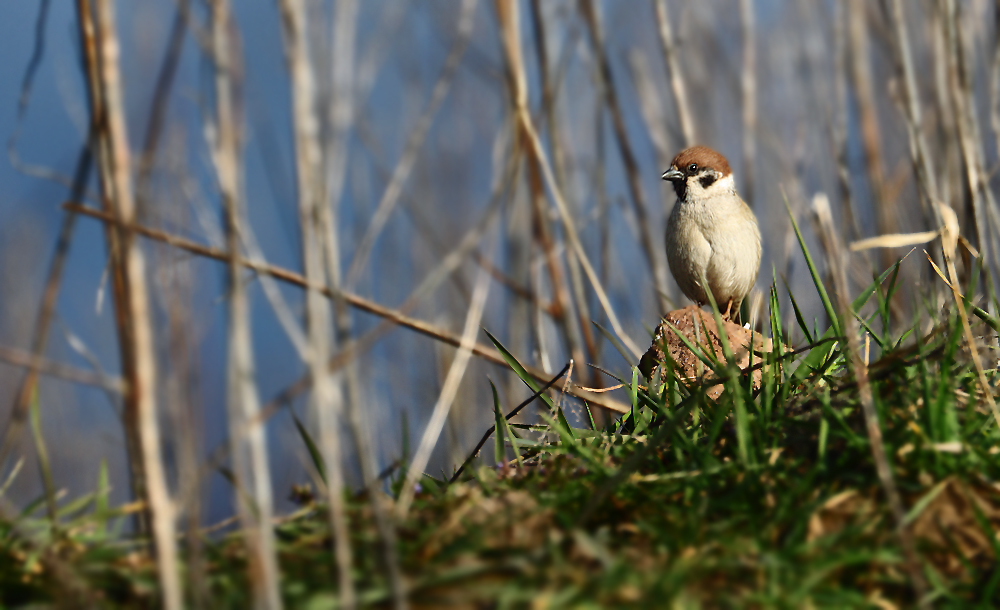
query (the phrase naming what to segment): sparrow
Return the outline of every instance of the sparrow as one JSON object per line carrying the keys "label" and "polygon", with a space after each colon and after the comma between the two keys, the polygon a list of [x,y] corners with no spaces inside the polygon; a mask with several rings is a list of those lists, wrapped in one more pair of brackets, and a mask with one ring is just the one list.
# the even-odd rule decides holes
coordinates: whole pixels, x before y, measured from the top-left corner
{"label": "sparrow", "polygon": [[678,153],[662,178],[672,182],[678,199],[669,216],[666,231],[666,252],[670,270],[684,294],[701,306],[709,302],[707,295],[709,291],[726,319],[731,320],[739,311],[740,305],[756,281],[762,255],[761,236],[755,215],[737,193],[730,167],[724,156],[708,147],[696,146]]}

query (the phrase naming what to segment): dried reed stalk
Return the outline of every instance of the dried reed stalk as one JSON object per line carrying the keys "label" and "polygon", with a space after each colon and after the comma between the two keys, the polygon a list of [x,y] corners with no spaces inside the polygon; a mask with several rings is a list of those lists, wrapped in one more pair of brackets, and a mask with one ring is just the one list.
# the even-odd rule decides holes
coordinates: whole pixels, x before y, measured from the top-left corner
{"label": "dried reed stalk", "polygon": [[573,220],[561,190],[555,180],[547,154],[540,140],[527,104],[528,96],[527,80],[520,47],[520,35],[518,11],[518,5],[510,0],[495,0],[501,31],[501,39],[515,93],[514,98],[516,116],[526,136],[531,149],[540,161],[545,182],[558,212],[571,248],[578,259],[595,292],[598,299],[613,328],[623,342],[637,357],[642,353],[631,338],[627,336],[612,307],[605,291],[584,250]]}
{"label": "dried reed stalk", "polygon": [[323,213],[321,164],[320,123],[318,115],[316,73],[312,64],[308,30],[309,17],[305,0],[281,0],[279,4],[282,17],[286,52],[292,91],[292,110],[303,261],[307,288],[306,305],[307,364],[313,384],[309,408],[319,428],[320,449],[326,468],[326,487],[329,506],[328,513],[337,566],[340,607],[348,609],[356,607],[357,602],[351,573],[353,561],[346,512],[343,499],[344,481],[340,428],[343,411],[342,386],[328,372],[326,364],[329,358],[333,339],[330,308],[320,288],[326,284],[327,273],[323,255]]}
{"label": "dried reed stalk", "polygon": [[933,162],[924,132],[922,108],[918,91],[912,49],[902,0],[882,0],[889,3],[894,31],[894,47],[903,83],[902,92],[904,111],[908,134],[911,159],[919,188],[921,207],[925,216],[925,224],[934,227],[942,227],[943,221],[936,203],[939,199],[939,192]]}
{"label": "dried reed stalk", "polygon": [[[858,107],[861,141],[864,156],[862,164],[867,174],[871,196],[871,203],[875,213],[877,234],[891,234],[899,231],[898,217],[900,212],[897,202],[890,201],[887,188],[883,157],[883,140],[878,110],[872,63],[867,0],[841,0],[847,23],[848,78]],[[888,267],[894,262],[889,251],[883,251],[881,261],[882,267]]]}
{"label": "dried reed stalk", "polygon": [[743,108],[742,112],[743,132],[743,175],[744,185],[741,191],[748,205],[753,209],[755,199],[754,188],[756,145],[757,117],[757,73],[756,34],[753,0],[740,0],[740,19],[743,48],[743,65],[740,79]]}
{"label": "dried reed stalk", "polygon": [[848,80],[847,71],[850,59],[847,38],[849,16],[845,6],[845,2],[841,0],[835,3],[833,9],[833,93],[834,97],[833,110],[833,119],[831,123],[831,141],[837,161],[837,174],[840,198],[843,211],[843,218],[846,233],[851,241],[859,239],[861,232],[855,206],[854,193],[851,186],[851,173],[848,160],[849,150],[848,125]]}
{"label": "dried reed stalk", "polygon": [[[968,65],[967,55],[962,46],[961,23],[958,4],[953,0],[940,0],[941,5],[949,80],[949,89],[953,106],[956,110],[955,124],[965,168],[966,185],[969,191],[978,247],[988,268],[993,270],[993,278],[1000,278],[1000,261],[998,257],[997,246],[990,238],[989,224],[986,208],[997,208],[993,192],[989,185],[982,144],[982,135],[975,106],[975,101],[972,89],[972,66]],[[987,299],[987,310],[996,311],[991,300]]]}
{"label": "dried reed stalk", "polygon": [[157,556],[156,564],[163,606],[169,610],[181,609],[183,597],[178,570],[173,506],[169,494],[161,452],[156,407],[156,369],[144,257],[132,231],[126,228],[135,221],[135,203],[131,172],[131,158],[125,121],[121,80],[118,63],[120,52],[111,0],[97,0],[93,13],[89,0],[77,0],[78,16],[85,56],[94,122],[98,129],[98,147],[102,189],[108,210],[123,225],[108,225],[107,236],[111,259],[114,302],[124,378],[127,384],[124,407],[126,433],[132,461],[140,463],[133,468],[133,489],[137,496],[145,501]]}
{"label": "dried reed stalk", "polygon": [[628,189],[638,224],[639,239],[649,265],[657,291],[657,296],[665,312],[670,306],[664,296],[666,292],[666,270],[661,253],[653,237],[653,228],[647,217],[647,206],[641,185],[641,174],[636,157],[625,127],[623,112],[614,81],[603,32],[593,0],[580,0],[579,5],[590,34],[590,38],[597,60],[605,102],[609,110],[616,142],[625,170]]}
{"label": "dried reed stalk", "polygon": [[670,86],[675,102],[679,122],[683,139],[682,149],[696,144],[697,140],[695,125],[688,96],[688,89],[677,53],[670,21],[668,17],[669,13],[666,0],[652,0],[654,6],[661,51],[668,73]]}
{"label": "dried reed stalk", "polygon": [[[562,269],[549,217],[545,210],[545,197],[541,166],[531,147],[525,147],[528,196],[531,210],[530,237],[542,254],[552,293],[551,308],[554,320],[562,330],[568,351],[575,360],[596,361],[597,349],[585,298],[582,298],[584,287],[578,268],[579,263],[573,258],[567,259],[568,273]],[[556,89],[548,63],[546,27],[539,0],[530,2],[536,55],[542,90],[542,110],[553,151],[554,162],[558,165],[563,157],[556,106]],[[536,303],[536,315],[532,316],[534,332],[540,344],[544,344],[543,318]],[[522,147],[528,136],[518,132],[518,146]],[[514,80],[507,78],[506,83],[509,90],[513,88]],[[566,183],[559,178],[561,173],[557,170],[556,175],[561,186]],[[516,92],[511,90],[510,99],[514,99]]]}
{"label": "dried reed stalk", "polygon": [[[335,4],[330,59],[332,66],[331,98],[327,115],[328,129],[324,149],[325,160],[324,191],[319,207],[329,283],[334,295],[334,335],[331,342],[331,350],[340,344],[352,345],[351,316],[347,304],[338,292],[342,285],[338,218],[337,212],[345,184],[349,137],[354,117],[355,75],[355,37],[358,7],[356,0],[337,0]],[[377,487],[378,467],[368,420],[361,406],[368,403],[362,394],[356,356],[346,362],[343,375],[347,414],[355,441],[364,487],[370,490],[368,495],[382,546],[383,561],[393,596],[394,607],[398,610],[405,610],[408,606],[403,576],[399,561],[395,528],[387,509],[385,494]]]}
{"label": "dried reed stalk", "polygon": [[211,7],[211,30],[216,109],[216,147],[213,155],[225,219],[228,261],[229,300],[228,305],[226,399],[232,462],[236,480],[234,501],[247,542],[248,562],[247,569],[254,607],[261,610],[281,609],[282,603],[272,521],[273,505],[267,445],[264,425],[251,423],[257,419],[260,407],[256,381],[249,303],[241,259],[241,239],[244,214],[241,193],[243,166],[234,95],[234,67],[238,60],[233,53],[235,44],[230,38],[232,22],[229,0],[213,0]]}
{"label": "dried reed stalk", "polygon": [[835,228],[826,195],[819,193],[813,199],[813,210],[823,234],[833,277],[839,315],[844,325],[849,355],[848,361],[855,378],[876,470],[896,525],[896,530],[904,556],[904,566],[908,574],[920,607],[927,607],[929,603],[926,596],[927,588],[913,537],[906,524],[906,512],[888,460],[868,373],[868,367],[860,340],[860,326],[851,307],[847,276],[847,255]]}

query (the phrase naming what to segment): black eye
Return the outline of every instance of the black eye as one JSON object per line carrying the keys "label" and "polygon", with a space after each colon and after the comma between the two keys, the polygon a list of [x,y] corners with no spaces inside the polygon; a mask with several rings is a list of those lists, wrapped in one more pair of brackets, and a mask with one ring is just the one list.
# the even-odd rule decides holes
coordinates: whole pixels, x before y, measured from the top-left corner
{"label": "black eye", "polygon": [[698,165],[696,163],[692,163],[687,166],[687,172],[691,174],[695,173],[698,169]]}

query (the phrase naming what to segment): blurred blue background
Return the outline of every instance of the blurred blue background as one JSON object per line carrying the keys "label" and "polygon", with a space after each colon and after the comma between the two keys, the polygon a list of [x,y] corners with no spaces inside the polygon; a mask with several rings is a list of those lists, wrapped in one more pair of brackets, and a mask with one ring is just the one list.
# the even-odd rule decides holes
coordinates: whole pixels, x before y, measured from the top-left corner
{"label": "blurred blue background", "polygon": [[[53,2],[38,33],[39,2],[0,3],[0,135],[17,140],[0,165],[0,344],[27,350],[72,173],[84,142],[89,116],[73,3]],[[765,234],[764,261],[757,288],[766,290],[775,272],[793,286],[808,279],[796,263],[783,198],[799,211],[817,191],[829,194],[839,219],[846,201],[837,177],[835,125],[843,121],[845,157],[854,206],[865,235],[877,230],[854,98],[839,100],[835,84],[838,2],[766,0],[752,3],[757,41],[757,109],[751,198]],[[510,145],[509,98],[492,2],[478,2],[470,42],[395,209],[353,290],[387,307],[396,307],[484,213],[497,175],[496,144]],[[655,284],[638,240],[637,225],[586,27],[573,1],[542,1],[567,195],[584,239],[628,335],[644,348],[661,310]],[[457,37],[459,1],[361,2],[356,29],[358,98],[350,139],[346,189],[337,204],[342,260],[348,266]],[[194,438],[204,460],[225,443],[225,266],[145,241],[155,302],[168,463],[174,464],[184,440]],[[245,192],[249,222],[266,260],[289,269],[301,270],[288,74],[276,2],[235,2],[240,114],[244,122]],[[194,37],[186,35],[169,98],[143,222],[206,244],[220,244],[221,215],[209,144],[213,98],[211,65]],[[650,2],[596,2],[627,131],[639,167],[648,220],[662,256],[662,228],[675,196],[659,177],[672,155],[684,147]],[[671,2],[669,11],[700,140],[728,156],[742,191],[747,186],[741,79],[744,55],[737,1]],[[363,411],[373,424],[381,466],[401,457],[404,433],[412,446],[423,429],[455,350],[403,329],[394,329],[359,357]],[[57,483],[71,497],[94,489],[101,460],[108,460],[117,501],[128,499],[124,444],[116,406],[103,391],[44,376],[39,401]],[[105,279],[106,251],[101,223],[81,217],[76,225],[46,356],[78,367],[118,374],[117,341]],[[141,149],[177,3],[140,0],[117,3],[129,136],[134,152]],[[521,384],[493,365],[475,362],[468,371],[428,472],[450,471],[493,420],[486,376],[500,380],[504,403],[513,406],[527,395]],[[477,252],[511,280],[544,300],[552,297],[534,241],[523,169],[490,233],[500,240],[494,257],[485,243]],[[557,326],[495,281],[482,324],[527,361],[558,371],[568,356]],[[259,392],[265,403],[306,371],[257,282],[251,288]],[[896,181],[898,230],[921,229],[907,158],[905,126],[888,96],[889,49],[873,46],[886,167]],[[286,410],[268,421],[273,483],[281,511],[291,485],[309,480],[308,457]],[[478,265],[471,259],[408,314],[460,333]],[[26,460],[7,497],[19,506],[41,492],[31,442],[25,437],[17,454]],[[230,490],[216,472],[204,478],[202,517],[212,523],[230,514]],[[521,8],[523,45],[536,117],[541,97],[531,12],[526,1]],[[0,416],[6,419],[23,371],[0,362]],[[598,364],[626,376],[629,367],[598,332]],[[313,36],[323,41],[331,29],[330,6],[316,2]],[[29,61],[42,45],[23,116],[18,111]],[[280,287],[292,312],[301,318],[302,296],[298,288]],[[375,316],[354,312],[351,329],[359,335],[377,324]],[[970,27],[977,27],[992,10],[987,3],[968,10]],[[196,1],[190,9],[199,29],[207,24],[205,7]],[[92,174],[85,203],[96,206],[99,184]],[[608,326],[593,295],[587,295],[591,317]],[[664,283],[669,299],[685,304],[671,278]],[[985,73],[988,55],[979,47],[973,63]],[[800,302],[809,319],[819,313],[817,302]],[[292,406],[306,419],[301,396]]]}

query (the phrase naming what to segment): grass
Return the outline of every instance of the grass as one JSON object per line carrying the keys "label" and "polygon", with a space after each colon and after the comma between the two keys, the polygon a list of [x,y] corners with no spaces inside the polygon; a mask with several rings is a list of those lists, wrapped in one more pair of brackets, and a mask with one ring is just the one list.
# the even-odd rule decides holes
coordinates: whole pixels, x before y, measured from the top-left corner
{"label": "grass", "polygon": [[[706,385],[677,379],[668,363],[648,384],[634,369],[623,376],[632,404],[631,413],[599,430],[586,410],[567,418],[556,385],[531,406],[544,424],[525,426],[502,416],[514,409],[494,395],[495,442],[484,450],[497,465],[470,467],[455,483],[424,476],[410,513],[399,522],[399,551],[414,605],[420,607],[604,607],[664,605],[687,607],[910,607],[919,602],[905,567],[901,543],[873,462],[858,395],[838,329],[845,327],[827,299],[830,329],[809,329],[793,298],[796,321],[811,349],[788,354],[790,330],[782,327],[778,288],[772,285],[767,333],[778,348],[763,355],[763,387],[753,392],[746,375],[724,362],[707,360],[727,390],[716,402],[705,397]],[[977,385],[977,374],[963,339],[962,323],[954,309],[917,306],[922,313],[906,324],[894,319],[889,304],[896,289],[897,263],[854,300],[854,311],[871,338],[873,355],[868,371],[891,472],[907,506],[906,531],[915,541],[920,564],[930,588],[923,601],[942,607],[993,607],[1000,599],[1000,568],[996,562],[1000,516],[1000,436]],[[95,493],[60,504],[55,522],[47,515],[45,496],[25,508],[15,519],[0,524],[0,597],[3,607],[70,600],[107,607],[134,607],[155,600],[156,575],[143,543],[118,534],[135,506],[108,507],[106,472]],[[306,489],[298,488],[299,510],[281,518],[276,528],[283,594],[288,608],[333,608],[337,603],[332,546],[324,506]],[[244,549],[238,533],[205,537],[205,585],[212,607],[248,607]],[[379,542],[365,494],[347,493],[358,593],[366,606],[392,603],[380,562]],[[491,335],[526,384],[523,399],[542,388]],[[395,471],[388,480],[397,494],[406,472]],[[305,443],[319,461],[305,428],[300,428]],[[991,386],[996,387],[996,368],[986,368]]]}

